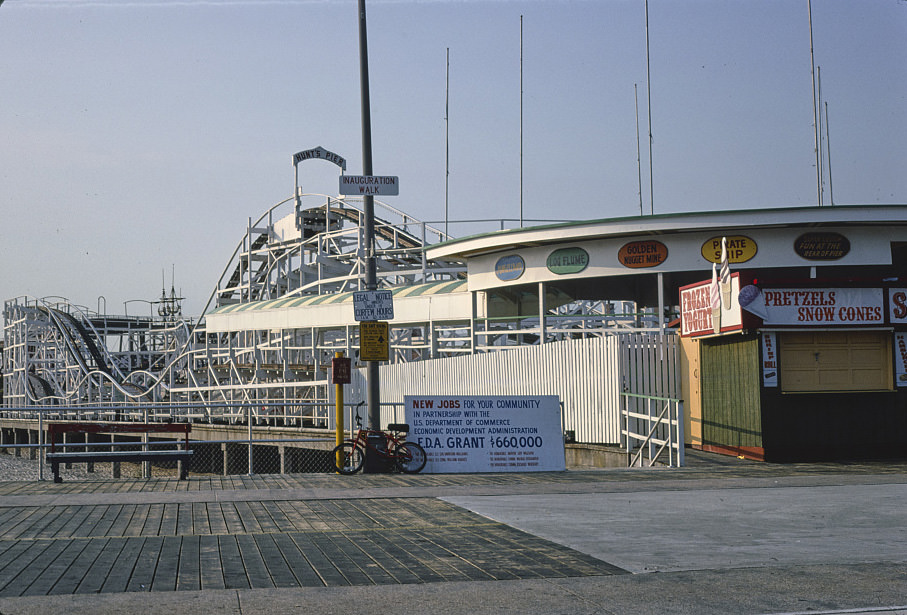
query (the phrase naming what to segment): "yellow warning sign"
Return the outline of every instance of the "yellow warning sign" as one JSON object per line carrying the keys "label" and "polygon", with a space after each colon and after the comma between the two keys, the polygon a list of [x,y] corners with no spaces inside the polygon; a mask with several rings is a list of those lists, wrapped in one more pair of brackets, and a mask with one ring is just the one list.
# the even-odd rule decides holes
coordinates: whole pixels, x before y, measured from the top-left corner
{"label": "yellow warning sign", "polygon": [[360,360],[365,361],[385,361],[389,360],[389,327],[388,322],[382,321],[360,321]]}

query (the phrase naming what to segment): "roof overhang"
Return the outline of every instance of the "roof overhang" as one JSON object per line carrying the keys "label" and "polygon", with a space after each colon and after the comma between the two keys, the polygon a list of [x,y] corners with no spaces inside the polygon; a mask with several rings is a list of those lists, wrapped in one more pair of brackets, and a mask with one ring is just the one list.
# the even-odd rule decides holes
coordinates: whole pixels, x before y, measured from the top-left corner
{"label": "roof overhang", "polygon": [[654,236],[695,231],[733,230],[739,233],[748,229],[779,227],[814,227],[852,225],[907,224],[907,205],[855,205],[849,206],[804,207],[669,214],[615,218],[531,227],[488,233],[446,242],[429,247],[426,251],[428,259],[455,258],[467,259],[474,256],[549,244],[631,236]]}

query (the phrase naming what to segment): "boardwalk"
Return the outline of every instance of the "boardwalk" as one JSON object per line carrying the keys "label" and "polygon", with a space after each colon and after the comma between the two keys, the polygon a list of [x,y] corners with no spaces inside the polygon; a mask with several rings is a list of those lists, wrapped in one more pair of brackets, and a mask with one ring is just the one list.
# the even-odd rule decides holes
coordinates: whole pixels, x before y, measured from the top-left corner
{"label": "boardwalk", "polygon": [[[640,612],[663,603],[679,612],[834,612],[834,608],[886,608],[892,614],[907,606],[907,464],[877,464],[773,466],[693,454],[690,467],[678,470],[598,471],[509,475],[371,475],[367,476],[289,475],[189,479],[111,480],[0,483],[0,613],[103,612],[184,612],[257,612],[265,595],[273,613],[303,604],[320,613],[337,601],[386,599],[390,589],[440,613],[458,596],[475,596],[474,612],[551,612],[555,605],[567,612]],[[653,533],[649,544],[637,527],[648,513],[622,523],[622,512],[614,506],[618,497],[646,503],[653,515],[680,515],[678,493],[695,504],[715,497],[759,502],[784,517],[776,503],[795,495],[804,501],[796,515],[821,505],[822,492],[848,499],[851,492],[877,503],[864,513],[888,542],[860,555],[852,543],[840,558],[826,556],[838,546],[834,523],[821,528],[830,536],[803,535],[813,552],[812,561],[793,544],[766,555],[749,545],[727,545],[731,555],[715,556],[670,548],[692,538]],[[765,595],[733,594],[710,610],[688,594],[698,580],[729,591],[744,583],[762,587]],[[633,598],[645,587],[658,591],[630,610],[598,610],[603,591],[612,607]],[[696,517],[715,505],[705,506],[686,521],[696,533]],[[788,532],[799,541],[802,531],[795,523]],[[848,587],[835,588],[837,576],[848,579]],[[754,526],[753,543],[766,540]],[[663,500],[676,510],[658,510]],[[844,519],[840,530],[855,533]],[[661,568],[666,574],[643,574]],[[684,594],[668,600],[681,587]]]}

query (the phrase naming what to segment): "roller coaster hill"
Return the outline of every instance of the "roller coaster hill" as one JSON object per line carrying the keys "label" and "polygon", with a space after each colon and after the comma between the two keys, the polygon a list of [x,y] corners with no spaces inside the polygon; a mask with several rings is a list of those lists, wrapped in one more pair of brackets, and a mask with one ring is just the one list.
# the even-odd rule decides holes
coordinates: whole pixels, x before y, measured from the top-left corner
{"label": "roller coaster hill", "polygon": [[[18,297],[4,303],[3,416],[22,419],[42,407],[45,418],[124,420],[174,420],[216,423],[242,421],[247,412],[276,425],[329,428],[333,388],[329,381],[330,362],[338,350],[357,361],[360,331],[353,317],[352,293],[365,287],[364,213],[361,198],[302,194],[274,205],[247,226],[198,320],[182,316],[181,297],[163,292],[148,316],[112,315],[76,305],[66,299]],[[443,231],[376,200],[375,236],[379,288],[394,291],[395,316],[390,333],[390,364],[440,358],[534,343],[532,335],[520,332],[521,324],[499,324],[477,344],[472,297],[466,287],[466,268],[462,261],[426,258],[425,247],[449,240]],[[554,302],[563,313],[614,312],[613,306],[577,304],[565,296]],[[493,307],[482,310],[492,316]],[[353,402],[358,391],[349,392]]]}

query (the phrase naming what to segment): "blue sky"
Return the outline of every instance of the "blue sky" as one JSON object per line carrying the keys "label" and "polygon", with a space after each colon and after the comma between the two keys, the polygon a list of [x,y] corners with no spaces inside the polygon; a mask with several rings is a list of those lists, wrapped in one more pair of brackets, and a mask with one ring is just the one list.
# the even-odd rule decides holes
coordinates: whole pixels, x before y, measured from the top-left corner
{"label": "blue sky", "polygon": [[[0,202],[0,297],[61,295],[93,308],[103,294],[110,312],[120,312],[126,299],[154,299],[160,293],[161,271],[176,268],[176,286],[188,297],[187,312],[200,311],[249,220],[293,193],[292,153],[320,145],[347,158],[351,175],[361,173],[357,13],[355,0],[6,0],[0,7]],[[519,217],[520,200],[520,15],[523,19],[523,206],[526,219],[589,219],[639,214],[634,84],[638,84],[644,209],[650,211],[644,0],[371,0],[368,5],[374,172],[400,176],[400,194],[387,202],[423,220],[444,220],[446,52],[450,48],[450,218]],[[817,201],[807,0],[649,0],[655,213],[816,205]],[[907,203],[907,0],[812,0],[814,47],[829,119],[835,204]],[[300,165],[300,182],[306,192],[337,193],[337,167],[315,160]]]}

